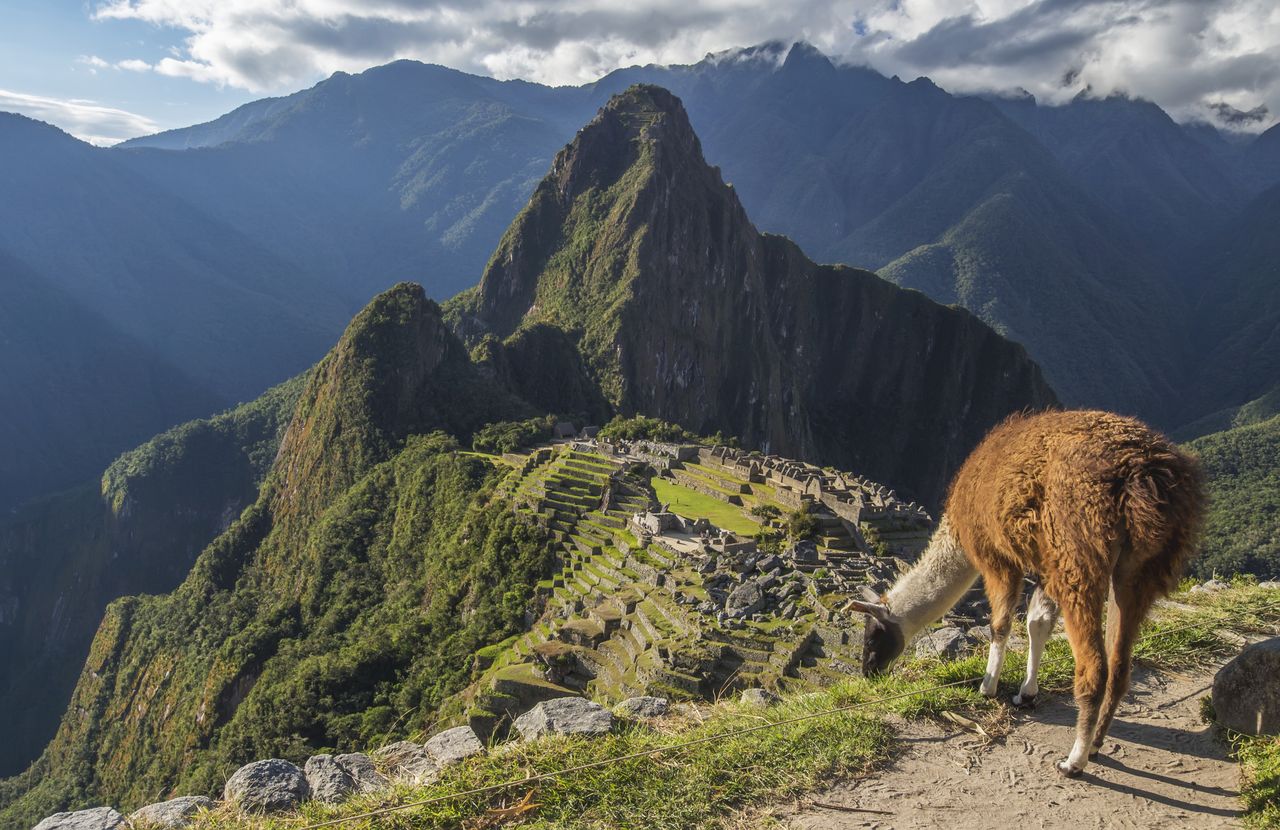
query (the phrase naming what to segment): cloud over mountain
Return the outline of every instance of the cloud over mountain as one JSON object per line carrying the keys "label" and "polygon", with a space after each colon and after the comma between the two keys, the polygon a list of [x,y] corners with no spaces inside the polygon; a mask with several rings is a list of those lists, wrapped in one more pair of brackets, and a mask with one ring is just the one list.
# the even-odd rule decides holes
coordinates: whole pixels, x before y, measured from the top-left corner
{"label": "cloud over mountain", "polygon": [[776,38],[809,40],[828,54],[909,78],[924,74],[955,92],[1024,87],[1043,99],[1060,100],[1086,89],[1098,94],[1123,92],[1152,99],[1179,117],[1206,117],[1233,126],[1258,124],[1221,117],[1221,104],[1246,112],[1261,106],[1280,112],[1280,8],[1271,0],[798,0],[783,4],[751,0],[663,1],[623,4],[602,0],[474,0],[106,0],[92,9],[98,19],[134,19],[187,32],[184,49],[149,65],[154,72],[262,92],[292,89],[337,70],[350,71],[398,58],[415,58],[503,78],[518,77],[554,84],[588,82],[621,65],[694,61],[711,52]]}

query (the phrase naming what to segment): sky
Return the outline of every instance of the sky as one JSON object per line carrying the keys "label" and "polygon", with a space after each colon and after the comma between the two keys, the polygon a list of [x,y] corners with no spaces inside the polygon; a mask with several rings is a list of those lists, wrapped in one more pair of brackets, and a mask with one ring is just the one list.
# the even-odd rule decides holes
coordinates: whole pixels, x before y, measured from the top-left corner
{"label": "sky", "polygon": [[97,144],[206,121],[258,97],[296,92],[339,70],[353,72],[401,58],[412,58],[499,78],[521,78],[555,85],[587,83],[618,67],[649,63],[691,63],[713,52],[775,40],[807,40],[835,59],[909,79],[925,75],[952,92],[1028,90],[1045,103],[1060,103],[1083,91],[1099,95],[1120,92],[1153,100],[1179,120],[1209,120],[1222,126],[1258,132],[1280,117],[1280,3],[1275,0],[0,0],[0,110],[29,114]]}

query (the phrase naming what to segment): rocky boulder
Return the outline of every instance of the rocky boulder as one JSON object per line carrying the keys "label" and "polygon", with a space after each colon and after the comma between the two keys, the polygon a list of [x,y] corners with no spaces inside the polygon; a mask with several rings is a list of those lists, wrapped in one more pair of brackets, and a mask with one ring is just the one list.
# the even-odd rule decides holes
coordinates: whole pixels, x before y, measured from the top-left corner
{"label": "rocky boulder", "polygon": [[358,788],[355,779],[345,767],[338,763],[333,755],[323,754],[310,757],[306,763],[304,769],[311,796],[315,800],[325,803],[337,803],[344,800]]}
{"label": "rocky boulder", "polygon": [[242,811],[261,813],[278,812],[294,809],[310,796],[309,786],[304,772],[292,763],[281,759],[268,759],[247,764],[236,771],[226,783],[222,800],[237,805]]}
{"label": "rocky boulder", "polygon": [[137,830],[148,828],[163,828],[171,830],[188,826],[198,811],[211,809],[216,805],[212,799],[202,796],[184,796],[145,806],[132,813],[129,818],[130,825]]}
{"label": "rocky boulder", "polygon": [[626,699],[616,706],[614,711],[621,716],[632,718],[647,718],[660,717],[667,714],[670,708],[669,699],[652,696],[640,696]]}
{"label": "rocky boulder", "polygon": [[1212,702],[1217,720],[1221,725],[1239,732],[1255,735],[1280,735],[1280,636],[1250,645],[1216,674],[1212,688]]}
{"label": "rocky boulder", "polygon": [[350,753],[336,756],[334,760],[354,779],[358,793],[365,794],[381,791],[389,786],[389,782],[382,774],[378,772],[371,758],[367,755],[360,753]]}
{"label": "rocky boulder", "polygon": [[40,821],[32,830],[122,830],[127,826],[123,815],[110,807],[99,807],[80,811],[56,813]]}
{"label": "rocky boulder", "polygon": [[725,609],[731,616],[746,616],[759,610],[764,604],[764,594],[759,584],[754,579],[745,582],[730,593],[726,601]]}
{"label": "rocky boulder", "polygon": [[380,762],[392,778],[404,779],[417,783],[428,783],[436,778],[438,771],[435,762],[422,745],[406,741],[399,741],[373,752],[374,761]]}
{"label": "rocky boulder", "polygon": [[934,656],[950,659],[957,657],[972,644],[971,639],[958,627],[949,626],[920,636],[916,641],[915,652],[917,656]]}
{"label": "rocky boulder", "polygon": [[434,761],[437,767],[441,769],[459,763],[467,758],[484,753],[485,747],[470,726],[460,726],[442,732],[434,736],[426,742],[425,749]]}
{"label": "rocky boulder", "polygon": [[749,688],[742,691],[740,698],[740,702],[746,705],[755,706],[767,706],[771,705],[777,701],[777,696],[762,688]]}
{"label": "rocky boulder", "polygon": [[609,710],[598,704],[578,697],[563,697],[542,702],[515,720],[515,725],[525,740],[531,740],[548,735],[573,735],[596,736],[606,734],[611,731],[614,719]]}

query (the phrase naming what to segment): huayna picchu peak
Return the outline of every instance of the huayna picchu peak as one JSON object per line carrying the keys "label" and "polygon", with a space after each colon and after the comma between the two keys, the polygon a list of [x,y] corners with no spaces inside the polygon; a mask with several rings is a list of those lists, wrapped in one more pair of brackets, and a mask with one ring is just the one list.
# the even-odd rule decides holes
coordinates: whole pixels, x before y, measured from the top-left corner
{"label": "huayna picchu peak", "polygon": [[445,311],[460,334],[472,342],[489,333],[516,345],[535,324],[556,327],[577,343],[585,368],[615,411],[660,416],[702,434],[736,434],[745,444],[852,469],[895,483],[930,504],[940,498],[947,474],[991,424],[1016,408],[1050,406],[1056,399],[1021,346],[1006,341],[964,309],[942,307],[917,292],[902,290],[864,270],[815,264],[786,238],[762,234],[753,227],[734,191],[706,161],[679,99],[659,87],[636,85],[612,99],[556,158],[549,173],[502,239],[478,286],[449,302]]}
{"label": "huayna picchu peak", "polygon": [[[371,747],[444,723],[466,721],[484,734],[497,734],[547,690],[590,690],[605,700],[647,690],[698,698],[753,683],[777,688],[824,681],[856,658],[829,622],[858,580],[884,581],[920,547],[947,478],[986,430],[1011,412],[1055,403],[1033,360],[974,316],[848,267],[816,265],[786,238],[759,234],[717,169],[707,163],[680,100],[662,88],[638,85],[611,99],[563,151],[498,246],[478,286],[440,308],[415,284],[399,284],[374,298],[308,373],[255,500],[200,553],[186,579],[168,594],[120,598],[108,608],[57,734],[33,767],[0,790],[4,827],[94,800],[134,808],[157,794],[214,794],[241,762]],[[618,428],[575,443],[564,436],[616,417]],[[625,432],[659,423],[673,441],[644,441]],[[694,443],[692,434],[730,436],[741,448]]]}

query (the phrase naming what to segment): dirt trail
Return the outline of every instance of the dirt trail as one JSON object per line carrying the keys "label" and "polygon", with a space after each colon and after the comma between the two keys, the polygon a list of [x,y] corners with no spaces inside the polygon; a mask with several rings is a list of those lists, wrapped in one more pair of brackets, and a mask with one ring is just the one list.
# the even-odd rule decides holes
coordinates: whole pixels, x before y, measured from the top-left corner
{"label": "dirt trail", "polygon": [[1062,696],[1043,699],[1035,710],[1015,713],[1012,732],[993,744],[969,732],[927,724],[902,724],[905,751],[894,765],[869,778],[837,786],[806,801],[783,822],[794,830],[842,830],[846,828],[945,828],[949,830],[1057,828],[1214,828],[1239,827],[1239,767],[1227,758],[1226,749],[1200,719],[1200,698],[1208,693],[1214,672],[1152,674],[1136,668],[1133,689],[1122,706],[1102,753],[1081,778],[1067,781],[1054,772],[1053,762],[1065,755],[1074,737],[1075,706]]}

